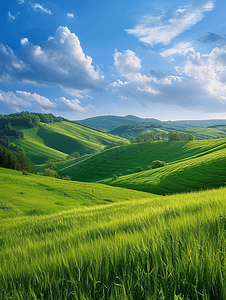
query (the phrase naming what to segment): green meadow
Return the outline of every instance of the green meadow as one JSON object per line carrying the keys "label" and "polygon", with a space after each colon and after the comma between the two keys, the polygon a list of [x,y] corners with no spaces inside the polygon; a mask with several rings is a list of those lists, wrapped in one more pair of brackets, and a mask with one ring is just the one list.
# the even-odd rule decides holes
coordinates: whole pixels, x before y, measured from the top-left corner
{"label": "green meadow", "polygon": [[[176,141],[160,141],[136,144],[130,144],[124,139],[72,123],[63,121],[39,125],[33,129],[23,128],[25,140],[16,140],[27,156],[43,171],[47,159],[54,159],[57,172],[62,176],[67,175],[72,177],[72,181],[7,169],[0,168],[0,300],[134,300],[208,300],[219,299],[226,300],[226,186],[226,138],[188,142]],[[160,160],[166,163],[165,167],[150,169],[153,160]],[[123,141],[126,145],[104,150],[106,144]],[[66,161],[67,155],[77,150],[83,156]]]}
{"label": "green meadow", "polygon": [[25,175],[21,172],[7,169],[0,168],[0,219],[11,217],[29,216],[56,213],[75,208],[80,208],[93,206],[103,204],[115,203],[121,201],[125,201],[133,199],[142,199],[153,196],[149,194],[141,192],[135,192],[127,189],[108,187],[100,184],[92,183],[85,183],[62,180],[54,178],[35,175],[31,174]]}
{"label": "green meadow", "polygon": [[[163,197],[150,195],[143,193],[141,197],[133,191],[134,197],[129,201],[122,198],[119,202],[104,205],[100,203],[92,207],[77,208],[47,215],[26,216],[3,219],[0,224],[0,291],[1,299],[60,299],[159,299],[226,299],[225,275],[226,271],[225,251],[226,205],[225,199],[226,189],[221,188],[203,192],[175,195]],[[116,190],[106,186],[116,195]]]}
{"label": "green meadow", "polygon": [[[217,187],[224,185],[226,178],[225,167],[226,169],[226,138],[221,139],[185,142],[177,141],[162,141],[128,145],[115,148],[93,155],[82,161],[74,161],[74,163],[63,168],[59,168],[59,175],[69,174],[73,180],[86,181],[98,181],[107,184],[145,191],[158,194],[175,193]],[[162,168],[150,170],[148,168],[154,159],[164,161],[169,164]],[[137,166],[142,166],[143,172],[137,173]],[[114,174],[118,176],[116,180]]]}
{"label": "green meadow", "polygon": [[33,163],[37,165],[45,163],[47,159],[60,160],[65,160],[66,156],[76,151],[83,155],[93,153],[97,151],[103,150],[105,146],[113,142],[117,142],[121,141],[128,143],[127,139],[107,134],[103,132],[88,128],[71,122],[61,121],[62,122],[42,123],[37,127],[33,128],[20,128],[24,134],[24,140],[14,140],[22,149],[26,155]]}

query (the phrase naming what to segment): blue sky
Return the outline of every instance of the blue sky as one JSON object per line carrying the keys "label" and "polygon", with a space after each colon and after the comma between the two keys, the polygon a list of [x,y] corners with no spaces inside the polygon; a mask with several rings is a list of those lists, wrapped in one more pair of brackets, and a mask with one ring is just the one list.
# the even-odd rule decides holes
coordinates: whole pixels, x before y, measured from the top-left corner
{"label": "blue sky", "polygon": [[99,0],[34,1],[30,0],[12,0],[0,2],[0,113],[5,114],[22,111],[50,113],[76,120],[99,115],[126,115],[131,114],[142,117],[156,118],[162,120],[203,119],[226,118],[226,0],[174,0],[170,1],[122,0],[109,1]]}

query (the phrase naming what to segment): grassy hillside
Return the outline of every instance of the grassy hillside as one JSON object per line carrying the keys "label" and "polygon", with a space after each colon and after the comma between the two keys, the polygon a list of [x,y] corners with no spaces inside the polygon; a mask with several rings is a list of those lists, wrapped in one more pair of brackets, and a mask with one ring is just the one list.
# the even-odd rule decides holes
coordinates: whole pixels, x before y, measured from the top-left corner
{"label": "grassy hillside", "polygon": [[105,116],[100,116],[89,118],[83,120],[79,120],[80,123],[95,128],[107,130],[112,130],[123,124],[140,124],[140,125],[154,122],[158,122],[160,123],[162,122],[158,120],[153,118],[146,119],[138,117],[132,115],[122,116],[107,115]]}
{"label": "grassy hillside", "polygon": [[188,192],[203,189],[213,188],[225,185],[226,179],[226,146],[222,150],[220,146],[219,148],[212,151],[208,151],[202,156],[199,155],[179,162],[169,164],[168,166],[125,176],[121,176],[116,179],[106,180],[102,182],[115,186],[118,186],[131,189],[140,190],[156,194],[170,194],[184,192]]}
{"label": "grassy hillside", "polygon": [[104,146],[113,142],[122,141],[128,142],[126,140],[116,136],[109,135],[105,133],[87,128],[83,126],[69,122],[64,121],[60,122],[56,122],[45,124],[42,123],[37,127],[30,129],[26,128],[26,129],[21,128],[24,134],[25,140],[15,140],[16,143],[22,148],[24,152],[31,160],[34,164],[42,164],[48,159],[65,159],[67,155],[76,151],[83,155],[87,153],[93,153],[104,148]]}
{"label": "grassy hillside", "polygon": [[90,183],[81,183],[68,181],[47,177],[29,174],[24,176],[21,172],[0,168],[0,219],[6,217],[39,215],[60,212],[74,208],[87,207],[99,204],[106,204],[135,199],[142,199],[154,197],[154,196],[144,193],[131,191],[125,189],[108,187],[103,185]]}
{"label": "grassy hillside", "polygon": [[214,126],[206,128],[207,127],[203,128],[195,127],[189,128],[175,127],[167,125],[164,123],[152,123],[148,124],[140,125],[136,124],[132,124],[122,125],[110,131],[111,134],[113,134],[124,137],[128,138],[137,137],[139,134],[147,132],[153,131],[159,134],[165,133],[166,135],[169,131],[173,131],[185,133],[190,133],[194,135],[196,140],[211,139],[221,138],[226,137],[226,126]]}
{"label": "grassy hillside", "polygon": [[226,189],[221,189],[204,192],[130,201],[81,209],[45,216],[34,216],[3,220],[0,224],[0,296],[1,300],[13,299],[18,300],[38,299],[47,300],[85,299],[150,300],[174,300],[226,299],[226,288],[225,284],[226,272],[226,238],[225,234],[226,218]]}
{"label": "grassy hillside", "polygon": [[[67,174],[71,176],[73,180],[86,181],[97,181],[109,178],[112,178],[115,173],[118,177],[120,174],[124,175],[129,174],[131,171],[136,173],[138,166],[142,166],[143,170],[148,170],[148,166],[150,166],[153,160],[161,160],[170,163],[175,163],[176,161],[185,160],[202,156],[220,149],[224,149],[222,153],[223,156],[226,148],[226,139],[215,139],[217,140],[195,141],[188,142],[172,141],[174,142],[167,141],[153,142],[149,143],[133,144],[126,146],[117,147],[92,156],[82,162],[75,162],[70,166],[66,167],[61,171],[59,171],[60,175],[64,175]],[[119,182],[122,178],[119,178],[115,183]]]}

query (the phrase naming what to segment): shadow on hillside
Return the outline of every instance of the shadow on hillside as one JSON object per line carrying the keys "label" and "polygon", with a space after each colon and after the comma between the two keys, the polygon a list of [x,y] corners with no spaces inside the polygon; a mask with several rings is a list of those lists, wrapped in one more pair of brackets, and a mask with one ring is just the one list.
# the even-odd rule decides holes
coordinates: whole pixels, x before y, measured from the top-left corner
{"label": "shadow on hillside", "polygon": [[56,132],[53,132],[47,129],[40,127],[37,133],[37,134],[43,141],[45,145],[56,150],[63,152],[67,154],[70,154],[76,151],[80,153],[80,155],[89,154],[94,152],[93,150],[86,147],[74,139]]}

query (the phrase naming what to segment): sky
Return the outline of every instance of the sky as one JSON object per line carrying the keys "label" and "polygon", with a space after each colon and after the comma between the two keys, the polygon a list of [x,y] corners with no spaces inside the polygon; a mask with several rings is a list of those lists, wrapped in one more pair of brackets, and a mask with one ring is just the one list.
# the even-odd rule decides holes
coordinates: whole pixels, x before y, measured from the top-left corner
{"label": "sky", "polygon": [[55,1],[12,0],[0,2],[0,115],[24,111],[48,113],[74,120],[103,115],[134,115],[145,118],[156,118],[160,120],[226,119],[226,0],[220,0],[123,0],[76,0]]}

